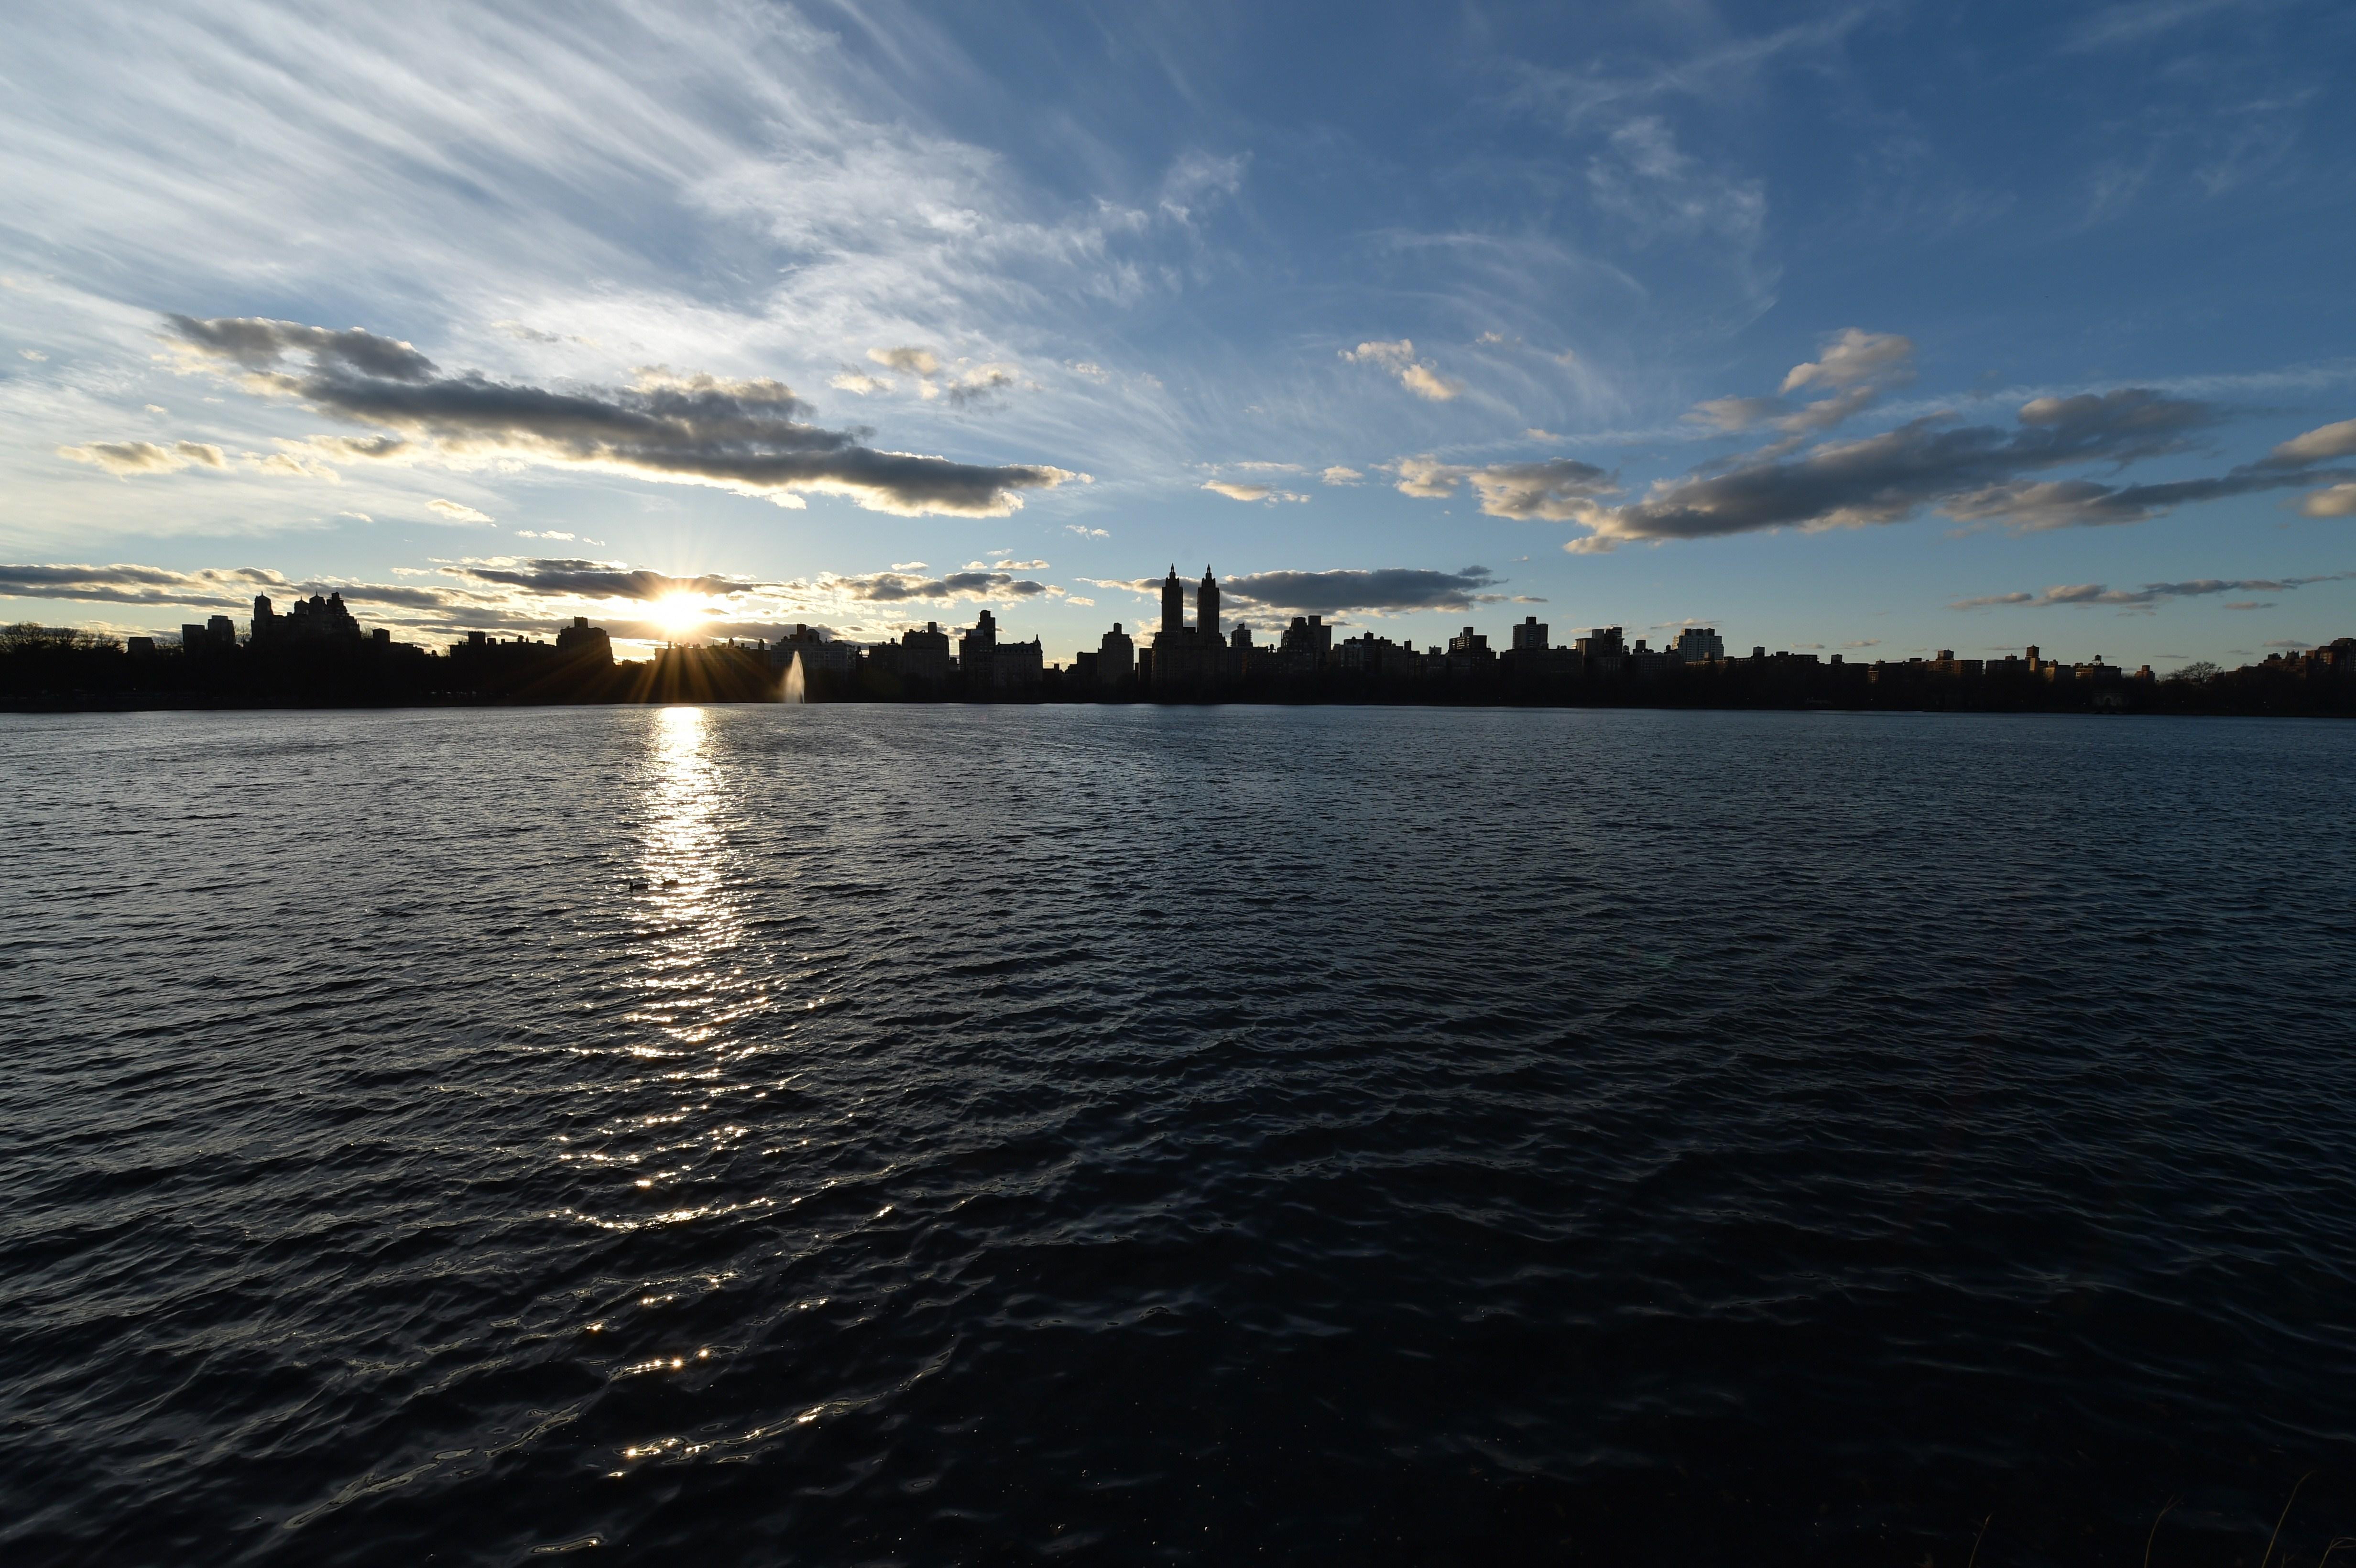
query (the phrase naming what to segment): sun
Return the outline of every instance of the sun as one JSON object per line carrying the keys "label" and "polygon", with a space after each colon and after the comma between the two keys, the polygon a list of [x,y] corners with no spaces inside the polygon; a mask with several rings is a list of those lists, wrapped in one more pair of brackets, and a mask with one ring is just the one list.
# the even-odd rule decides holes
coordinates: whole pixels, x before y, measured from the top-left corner
{"label": "sun", "polygon": [[674,639],[682,636],[701,627],[707,613],[695,596],[684,593],[673,593],[654,601],[650,606],[651,619]]}

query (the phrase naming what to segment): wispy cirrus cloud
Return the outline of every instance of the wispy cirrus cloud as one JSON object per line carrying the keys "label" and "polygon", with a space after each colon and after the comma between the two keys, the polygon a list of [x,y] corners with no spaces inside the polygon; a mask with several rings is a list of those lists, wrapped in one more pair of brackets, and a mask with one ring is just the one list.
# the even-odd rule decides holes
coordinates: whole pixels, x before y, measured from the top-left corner
{"label": "wispy cirrus cloud", "polygon": [[495,460],[606,470],[646,479],[712,485],[798,507],[806,491],[843,495],[867,509],[905,515],[1003,516],[1022,506],[1022,491],[1051,487],[1086,476],[1044,464],[983,465],[868,447],[852,432],[825,430],[807,421],[808,406],[783,382],[642,370],[634,388],[560,391],[469,374],[449,376],[412,346],[358,329],[337,331],[262,318],[197,319],[176,315],[167,319],[171,339],[199,360],[228,369],[251,391],[295,400],[333,417],[396,432],[391,436],[335,442],[334,450],[351,457],[464,464]]}

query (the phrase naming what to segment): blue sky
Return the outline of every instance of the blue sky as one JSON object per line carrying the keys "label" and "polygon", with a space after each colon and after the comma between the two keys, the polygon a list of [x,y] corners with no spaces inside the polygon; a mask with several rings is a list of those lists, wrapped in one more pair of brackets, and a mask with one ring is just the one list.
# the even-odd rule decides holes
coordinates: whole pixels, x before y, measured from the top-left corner
{"label": "blue sky", "polygon": [[2356,631],[2355,11],[2328,4],[2173,0],[2104,5],[497,5],[80,4],[11,8],[0,101],[0,619],[164,629],[267,590],[341,586],[363,620],[430,643],[472,625],[541,632],[578,613],[637,636],[816,622],[863,641],[988,608],[1058,658],[1151,613],[1141,583],[1215,566],[1242,617],[1265,628],[1308,609],[1429,644],[1461,624],[1719,627],[1728,642],[1880,656],[2024,646],[2133,664],[2242,659]]}

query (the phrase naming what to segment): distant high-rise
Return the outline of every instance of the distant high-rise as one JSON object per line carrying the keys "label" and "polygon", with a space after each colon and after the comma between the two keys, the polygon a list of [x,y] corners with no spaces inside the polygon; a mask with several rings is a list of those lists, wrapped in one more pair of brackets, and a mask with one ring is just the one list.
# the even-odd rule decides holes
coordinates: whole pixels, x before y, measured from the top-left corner
{"label": "distant high-rise", "polygon": [[1173,689],[1218,682],[1238,673],[1239,663],[1219,635],[1220,593],[1215,576],[1208,568],[1195,589],[1196,624],[1190,626],[1185,618],[1185,585],[1177,578],[1173,563],[1162,586],[1162,620],[1151,649],[1151,679],[1159,687]]}
{"label": "distant high-rise", "polygon": [[1544,652],[1548,646],[1549,626],[1537,621],[1535,615],[1528,615],[1522,624],[1514,627],[1511,646],[1515,652]]}
{"label": "distant high-rise", "polygon": [[997,628],[993,613],[985,608],[979,613],[974,628],[959,638],[959,666],[969,678],[988,679],[991,660],[997,649]]}
{"label": "distant high-rise", "polygon": [[1134,643],[1119,623],[1116,623],[1110,631],[1103,635],[1097,654],[1096,671],[1100,684],[1109,686],[1118,685],[1130,677],[1135,670]]}
{"label": "distant high-rise", "polygon": [[1675,649],[1685,662],[1691,663],[1724,660],[1725,653],[1722,638],[1714,628],[1689,627],[1680,632]]}
{"label": "distant high-rise", "polygon": [[561,629],[556,639],[556,646],[560,652],[592,663],[611,665],[612,657],[610,635],[604,628],[592,626],[585,616],[575,616],[571,626]]}

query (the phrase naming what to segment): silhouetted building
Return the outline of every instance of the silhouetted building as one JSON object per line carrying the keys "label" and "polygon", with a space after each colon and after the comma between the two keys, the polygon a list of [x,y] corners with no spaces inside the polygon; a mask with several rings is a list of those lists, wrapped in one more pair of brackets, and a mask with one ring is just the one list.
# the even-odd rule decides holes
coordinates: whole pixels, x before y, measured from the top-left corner
{"label": "silhouetted building", "polygon": [[1101,686],[1118,686],[1132,678],[1135,673],[1135,656],[1133,639],[1125,633],[1121,624],[1117,622],[1110,631],[1104,635],[1092,661],[1095,682]]}
{"label": "silhouetted building", "polygon": [[613,662],[610,635],[604,628],[590,625],[585,616],[575,616],[572,625],[560,631],[556,642],[559,653],[592,663],[609,665]]}
{"label": "silhouetted building", "polygon": [[1197,624],[1190,627],[1185,622],[1185,590],[1173,565],[1162,586],[1162,627],[1153,639],[1151,679],[1164,691],[1211,687],[1239,674],[1235,652],[1219,637],[1220,592],[1209,567],[1196,588]]}
{"label": "silhouetted building", "polygon": [[1547,648],[1549,627],[1537,622],[1535,615],[1527,615],[1523,623],[1513,628],[1511,648],[1515,653],[1543,652]]}
{"label": "silhouetted building", "polygon": [[1726,656],[1723,640],[1714,628],[1687,628],[1678,635],[1676,650],[1683,661],[1688,663],[1713,662],[1723,660]]}
{"label": "silhouetted building", "polygon": [[1588,635],[1576,639],[1573,645],[1586,672],[1596,677],[1615,677],[1621,673],[1623,652],[1622,628],[1615,626],[1590,629]]}
{"label": "silhouetted building", "polygon": [[1036,690],[1044,673],[1042,644],[1035,638],[1027,643],[1002,643],[998,639],[995,617],[988,609],[979,613],[974,629],[959,639],[959,665],[968,695]]}
{"label": "silhouetted building", "polygon": [[1459,634],[1450,638],[1447,645],[1446,667],[1451,676],[1466,677],[1481,675],[1494,667],[1495,656],[1489,647],[1486,636],[1468,625]]}
{"label": "silhouetted building", "polygon": [[854,645],[827,635],[820,628],[796,623],[791,633],[767,646],[766,656],[772,668],[782,674],[799,657],[805,676],[820,672],[847,677],[854,668],[857,651]]}
{"label": "silhouetted building", "polygon": [[307,600],[296,600],[284,616],[276,614],[267,595],[258,595],[254,602],[251,640],[267,645],[296,639],[326,638],[356,641],[363,639],[362,628],[342,601],[339,591],[325,597],[316,593]]}
{"label": "silhouetted building", "polygon": [[905,630],[897,645],[884,645],[872,655],[879,667],[919,685],[937,686],[947,681],[951,671],[950,637],[936,622],[927,622],[924,628]]}
{"label": "silhouetted building", "polygon": [[1313,675],[1325,667],[1332,650],[1332,627],[1323,623],[1321,615],[1294,616],[1284,632],[1280,634],[1278,650],[1280,667],[1287,674],[1303,676]]}

